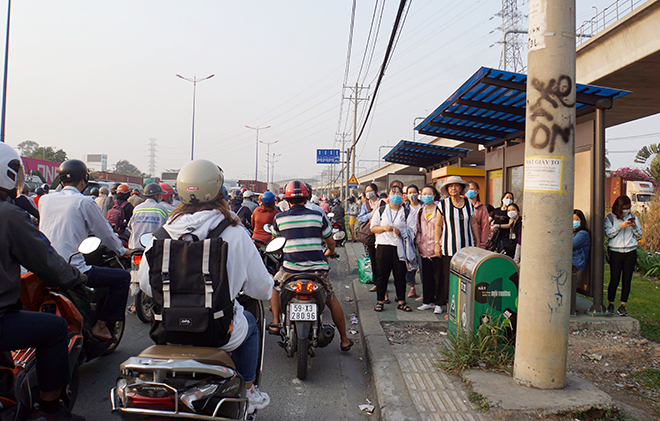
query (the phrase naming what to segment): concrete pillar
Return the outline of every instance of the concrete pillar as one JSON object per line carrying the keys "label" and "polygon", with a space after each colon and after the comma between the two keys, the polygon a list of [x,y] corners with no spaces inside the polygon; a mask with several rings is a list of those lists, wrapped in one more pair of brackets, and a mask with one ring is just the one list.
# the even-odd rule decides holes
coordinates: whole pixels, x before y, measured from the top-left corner
{"label": "concrete pillar", "polygon": [[570,303],[572,252],[572,219],[574,180],[574,147],[576,118],[575,107],[575,0],[529,0],[529,44],[526,117],[524,206],[519,301],[514,378],[520,384],[542,389],[559,389],[565,386]]}

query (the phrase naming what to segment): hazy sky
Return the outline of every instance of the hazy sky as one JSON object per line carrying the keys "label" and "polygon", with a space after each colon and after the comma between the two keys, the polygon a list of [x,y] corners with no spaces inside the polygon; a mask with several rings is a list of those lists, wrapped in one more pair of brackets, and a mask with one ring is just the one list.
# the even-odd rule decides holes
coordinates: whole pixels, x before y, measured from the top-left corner
{"label": "hazy sky", "polygon": [[[262,141],[278,141],[270,150],[281,155],[275,165],[276,177],[313,176],[325,167],[315,164],[315,149],[335,147],[336,132],[351,131],[352,117],[345,114],[352,109],[345,101],[340,122],[340,111],[352,0],[272,0],[268,1],[74,0],[13,1],[12,14],[6,136],[7,143],[14,146],[26,139],[64,149],[70,157],[79,158],[88,153],[107,153],[111,164],[125,158],[147,172],[149,138],[158,139],[157,171],[179,168],[190,160],[192,84],[175,77],[176,72],[187,77],[216,76],[198,84],[195,135],[195,157],[211,159],[224,169],[228,178],[253,178],[255,166],[255,132],[243,126],[273,126],[259,134]],[[379,147],[412,138],[413,120],[432,111],[481,66],[498,67],[501,48],[498,13],[502,2],[495,0],[472,0],[457,2],[438,0],[414,0],[380,92],[373,116],[357,149],[361,167],[371,167],[379,156]],[[358,0],[349,84],[371,85],[361,96],[372,93],[399,2],[386,1],[374,56],[362,63],[375,0]],[[609,138],[617,138],[660,132],[658,116],[641,122],[607,130]],[[612,140],[607,147],[613,151],[635,151],[645,144],[660,142],[660,136]],[[614,0],[577,0],[577,25],[608,5]],[[610,154],[614,168],[631,164],[635,153]],[[265,179],[266,145],[259,145],[260,179]],[[363,101],[357,111],[361,116],[368,101]],[[521,10],[526,14],[528,2],[520,3]],[[0,6],[4,22],[5,1]]]}

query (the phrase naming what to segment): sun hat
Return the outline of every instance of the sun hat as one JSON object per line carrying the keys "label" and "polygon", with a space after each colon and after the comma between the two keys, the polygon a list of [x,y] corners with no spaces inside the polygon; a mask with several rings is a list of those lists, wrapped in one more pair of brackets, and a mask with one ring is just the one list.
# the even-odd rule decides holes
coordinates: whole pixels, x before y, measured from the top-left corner
{"label": "sun hat", "polygon": [[444,196],[449,196],[448,190],[448,186],[452,184],[458,184],[464,186],[460,194],[463,195],[469,190],[469,183],[461,178],[460,176],[451,176],[444,180],[442,186],[440,187],[440,191]]}

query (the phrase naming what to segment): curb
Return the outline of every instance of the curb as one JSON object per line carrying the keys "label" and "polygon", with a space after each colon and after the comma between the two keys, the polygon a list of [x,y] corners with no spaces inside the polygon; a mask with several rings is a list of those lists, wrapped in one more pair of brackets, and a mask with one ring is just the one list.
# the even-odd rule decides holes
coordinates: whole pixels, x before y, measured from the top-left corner
{"label": "curb", "polygon": [[[352,282],[356,300],[356,305],[361,328],[361,336],[364,342],[365,353],[372,377],[375,394],[377,413],[378,419],[385,421],[416,420],[421,420],[403,377],[403,373],[386,337],[377,314],[373,311],[371,299],[366,286],[356,279]],[[349,274],[352,261],[358,261],[352,246],[346,249],[347,259],[349,266]]]}

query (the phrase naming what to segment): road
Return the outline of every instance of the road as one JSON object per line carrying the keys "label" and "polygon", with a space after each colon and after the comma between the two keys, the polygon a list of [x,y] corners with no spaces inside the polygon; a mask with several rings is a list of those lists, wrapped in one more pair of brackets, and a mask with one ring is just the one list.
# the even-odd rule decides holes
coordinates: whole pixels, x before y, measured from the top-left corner
{"label": "road", "polygon": [[[362,420],[368,418],[357,407],[373,397],[365,356],[365,351],[358,341],[349,353],[339,351],[339,334],[335,338],[327,348],[315,349],[317,355],[310,359],[307,379],[303,381],[296,379],[296,358],[288,358],[285,352],[277,343],[278,337],[266,334],[266,347],[261,389],[271,396],[271,404],[259,413],[258,420]],[[80,369],[81,379],[80,394],[73,412],[85,416],[88,421],[118,420],[111,412],[109,394],[119,374],[119,365],[128,358],[137,354],[145,348],[153,344],[148,335],[149,325],[141,323],[136,316],[127,316],[127,324],[124,336],[117,350],[109,356],[100,358],[85,364]],[[356,312],[354,301],[348,301],[347,297],[354,299],[352,288],[348,288],[347,266],[343,249],[338,248],[342,257],[340,261],[331,261],[331,276],[336,294],[342,305],[350,328],[349,315]],[[328,324],[331,318],[327,308],[324,317]],[[354,340],[360,336],[348,334]],[[359,325],[351,326],[360,331]]]}

